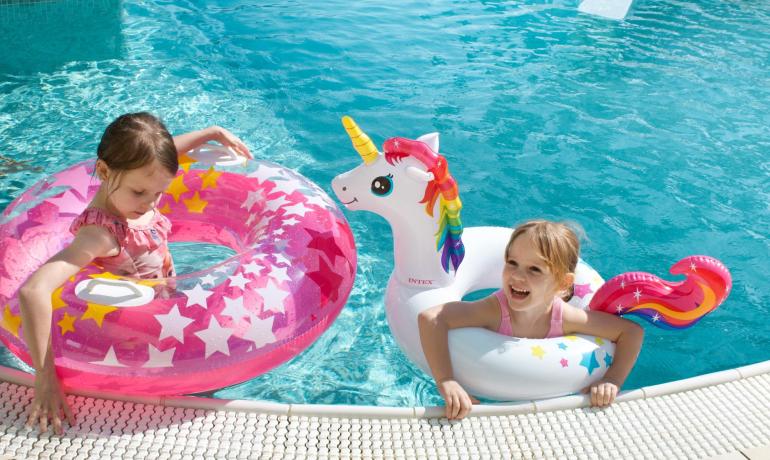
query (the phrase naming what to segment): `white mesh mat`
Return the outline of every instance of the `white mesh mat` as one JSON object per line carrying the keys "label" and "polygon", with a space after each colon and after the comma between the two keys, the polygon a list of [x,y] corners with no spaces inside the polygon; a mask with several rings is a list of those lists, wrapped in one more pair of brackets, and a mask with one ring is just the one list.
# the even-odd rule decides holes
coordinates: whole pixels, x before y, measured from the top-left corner
{"label": "white mesh mat", "polygon": [[[706,458],[728,454],[728,458],[763,458],[770,450],[770,361],[751,366],[753,377],[739,369],[630,392],[608,409],[600,410],[570,406],[584,404],[584,398],[575,396],[556,400],[512,406],[478,406],[473,415],[458,423],[434,417],[442,412],[437,408],[362,408],[265,404],[217,400],[176,398],[156,401],[166,405],[112,400],[85,396],[68,396],[78,418],[77,427],[68,427],[62,437],[24,428],[26,408],[33,392],[28,387],[6,381],[0,382],[0,459],[15,458],[88,459],[136,459],[347,458],[560,458],[579,459]],[[216,409],[177,407],[173,405],[211,407]],[[682,391],[684,381],[691,389]],[[708,385],[716,380],[727,382]]]}

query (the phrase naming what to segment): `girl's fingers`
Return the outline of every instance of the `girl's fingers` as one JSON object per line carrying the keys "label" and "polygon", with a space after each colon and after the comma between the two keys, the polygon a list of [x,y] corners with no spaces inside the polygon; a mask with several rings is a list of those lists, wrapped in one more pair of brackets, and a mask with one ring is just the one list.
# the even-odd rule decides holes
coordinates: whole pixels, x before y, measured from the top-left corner
{"label": "girl's fingers", "polygon": [[48,417],[46,413],[42,412],[39,416],[39,428],[41,433],[43,433],[47,431],[48,423]]}
{"label": "girl's fingers", "polygon": [[60,417],[58,415],[54,415],[52,418],[52,426],[53,432],[59,435],[63,434],[62,422]]}
{"label": "girl's fingers", "polygon": [[39,409],[35,406],[31,411],[26,423],[27,427],[32,427],[36,422],[38,417]]}
{"label": "girl's fingers", "polygon": [[68,422],[70,426],[74,426],[75,424],[75,419],[74,414],[69,404],[65,399],[63,402],[63,409]]}

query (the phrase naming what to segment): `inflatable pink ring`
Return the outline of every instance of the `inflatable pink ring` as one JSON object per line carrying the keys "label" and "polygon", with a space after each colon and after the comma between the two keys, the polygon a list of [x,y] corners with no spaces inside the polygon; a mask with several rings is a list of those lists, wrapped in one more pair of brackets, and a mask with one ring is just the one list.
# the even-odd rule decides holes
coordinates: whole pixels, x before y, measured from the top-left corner
{"label": "inflatable pink ring", "polygon": [[[316,185],[295,172],[265,161],[249,161],[244,168],[254,171],[245,175],[212,168],[181,170],[158,206],[172,221],[171,241],[205,242],[228,246],[237,254],[215,266],[194,273],[161,280],[139,280],[114,276],[91,264],[53,294],[52,338],[58,372],[65,385],[82,389],[106,389],[128,393],[167,395],[206,391],[241,382],[272,369],[305,349],[332,323],[344,305],[351,290],[356,269],[355,245],[348,223],[329,197]],[[24,343],[17,291],[31,273],[72,240],[68,225],[87,206],[100,184],[93,174],[93,161],[74,165],[31,187],[7,208],[0,219],[0,339],[16,355],[29,364],[30,360]]]}

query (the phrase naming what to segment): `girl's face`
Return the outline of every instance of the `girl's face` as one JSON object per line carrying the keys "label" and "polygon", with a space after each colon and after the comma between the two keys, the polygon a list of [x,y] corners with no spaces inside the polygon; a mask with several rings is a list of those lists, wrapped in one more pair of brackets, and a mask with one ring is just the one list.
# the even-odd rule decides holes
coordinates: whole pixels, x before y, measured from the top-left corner
{"label": "girl's face", "polygon": [[163,193],[169,186],[175,176],[164,168],[156,161],[142,167],[117,174],[100,161],[97,165],[97,169],[103,179],[103,185],[106,189],[106,204],[109,211],[128,220],[138,219],[156,207]]}
{"label": "girl's face", "polygon": [[555,295],[567,287],[569,280],[557,280],[540,254],[538,249],[533,240],[526,233],[516,238],[509,249],[502,275],[502,285],[511,309],[515,311],[521,311],[536,308],[545,308],[551,304]]}

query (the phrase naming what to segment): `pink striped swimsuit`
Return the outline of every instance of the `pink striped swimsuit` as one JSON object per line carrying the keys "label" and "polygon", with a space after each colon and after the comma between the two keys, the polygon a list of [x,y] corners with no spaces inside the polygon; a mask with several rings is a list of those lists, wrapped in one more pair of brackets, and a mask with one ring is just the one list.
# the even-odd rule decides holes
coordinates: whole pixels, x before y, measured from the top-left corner
{"label": "pink striped swimsuit", "polygon": [[[564,336],[563,329],[563,307],[565,302],[558,297],[554,297],[551,315],[550,328],[545,338]],[[502,290],[497,290],[494,295],[498,298],[501,312],[501,321],[497,332],[504,335],[512,336],[510,320],[510,313],[508,307],[508,302],[506,297]]]}
{"label": "pink striped swimsuit", "polygon": [[148,279],[176,276],[170,252],[167,243],[172,223],[156,209],[152,219],[147,225],[132,225],[125,220],[111,214],[101,208],[88,208],[70,225],[70,231],[75,235],[82,226],[89,225],[97,225],[105,228],[113,235],[120,247],[120,252],[117,256],[97,258],[93,262],[102,267],[107,271],[117,275]]}

